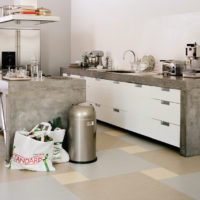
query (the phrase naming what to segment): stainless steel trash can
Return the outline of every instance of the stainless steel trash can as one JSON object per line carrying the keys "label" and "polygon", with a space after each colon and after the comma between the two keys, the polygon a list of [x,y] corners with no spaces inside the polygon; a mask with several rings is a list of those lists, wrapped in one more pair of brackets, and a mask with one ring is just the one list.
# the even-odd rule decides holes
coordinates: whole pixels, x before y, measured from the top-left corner
{"label": "stainless steel trash can", "polygon": [[71,108],[69,114],[69,128],[67,136],[68,144],[68,151],[70,158],[70,162],[82,164],[95,162],[97,160],[96,153],[96,113],[94,107],[91,105],[86,103],[82,103]]}

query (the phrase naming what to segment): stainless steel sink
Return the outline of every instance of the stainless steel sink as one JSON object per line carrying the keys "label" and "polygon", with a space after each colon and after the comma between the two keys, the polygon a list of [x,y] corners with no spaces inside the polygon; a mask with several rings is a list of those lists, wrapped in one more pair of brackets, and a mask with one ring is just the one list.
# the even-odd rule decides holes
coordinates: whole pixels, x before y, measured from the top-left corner
{"label": "stainless steel sink", "polygon": [[134,71],[128,70],[110,70],[106,72],[119,73],[136,73]]}

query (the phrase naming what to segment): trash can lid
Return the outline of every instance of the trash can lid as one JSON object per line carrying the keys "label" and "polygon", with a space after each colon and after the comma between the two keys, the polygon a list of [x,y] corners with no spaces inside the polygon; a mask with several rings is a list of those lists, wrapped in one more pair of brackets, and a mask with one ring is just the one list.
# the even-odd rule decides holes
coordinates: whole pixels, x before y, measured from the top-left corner
{"label": "trash can lid", "polygon": [[92,104],[86,103],[82,103],[77,105],[72,106],[71,110],[70,111],[70,118],[73,118],[79,120],[77,119],[86,120],[95,120],[96,118],[95,110]]}

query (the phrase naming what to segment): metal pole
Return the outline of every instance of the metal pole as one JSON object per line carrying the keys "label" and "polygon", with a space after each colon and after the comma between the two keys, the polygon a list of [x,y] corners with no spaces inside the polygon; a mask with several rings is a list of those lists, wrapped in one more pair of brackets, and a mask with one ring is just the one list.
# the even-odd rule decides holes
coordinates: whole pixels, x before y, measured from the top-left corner
{"label": "metal pole", "polygon": [[16,33],[16,55],[17,53],[16,58],[16,62],[17,66],[19,66],[21,62],[20,61],[20,30],[17,30]]}

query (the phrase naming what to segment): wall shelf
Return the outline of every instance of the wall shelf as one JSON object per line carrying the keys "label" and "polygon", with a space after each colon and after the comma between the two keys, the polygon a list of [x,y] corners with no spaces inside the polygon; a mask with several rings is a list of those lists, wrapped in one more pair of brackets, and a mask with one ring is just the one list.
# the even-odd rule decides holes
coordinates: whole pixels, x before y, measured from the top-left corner
{"label": "wall shelf", "polygon": [[29,25],[36,25],[43,24],[47,23],[58,22],[60,21],[60,17],[56,16],[44,16],[28,15],[10,15],[6,16],[0,17],[0,25],[3,24],[10,25],[12,26],[17,24],[24,25],[22,24]]}

